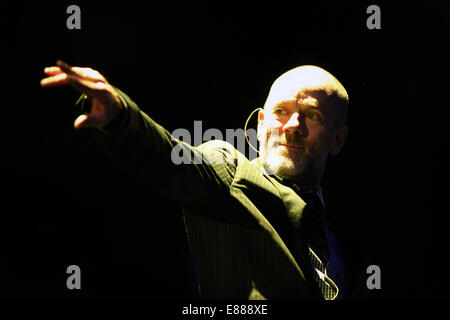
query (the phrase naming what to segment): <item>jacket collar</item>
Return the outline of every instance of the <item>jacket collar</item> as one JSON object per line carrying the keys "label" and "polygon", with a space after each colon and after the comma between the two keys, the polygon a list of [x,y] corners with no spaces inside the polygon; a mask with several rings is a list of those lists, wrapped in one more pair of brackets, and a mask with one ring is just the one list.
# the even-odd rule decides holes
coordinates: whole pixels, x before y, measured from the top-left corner
{"label": "jacket collar", "polygon": [[265,175],[272,177],[277,181],[282,184],[289,187],[294,190],[298,195],[307,193],[310,194],[316,194],[319,198],[324,208],[325,207],[325,203],[321,186],[314,188],[309,188],[301,186],[297,183],[291,180],[282,177],[272,172],[265,167],[262,163],[260,157],[258,157],[250,162],[260,169],[263,173]]}

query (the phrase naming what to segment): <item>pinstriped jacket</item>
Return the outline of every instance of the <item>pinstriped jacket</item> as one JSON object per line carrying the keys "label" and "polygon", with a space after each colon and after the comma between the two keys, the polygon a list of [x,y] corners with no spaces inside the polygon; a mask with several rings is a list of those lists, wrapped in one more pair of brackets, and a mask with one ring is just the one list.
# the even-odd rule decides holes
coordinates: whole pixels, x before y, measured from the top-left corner
{"label": "pinstriped jacket", "polygon": [[[258,159],[251,161],[226,142],[214,140],[195,147],[174,139],[169,132],[155,122],[147,115],[125,94],[117,89],[126,111],[126,119],[119,128],[98,134],[96,138],[100,146],[114,162],[125,170],[141,183],[173,200],[183,209],[187,234],[198,274],[201,297],[207,299],[323,299],[313,277],[313,272],[307,256],[307,248],[302,235],[306,233],[309,208],[296,191],[297,187],[274,175],[268,175],[260,164]],[[178,165],[173,163],[171,156],[174,151],[183,153],[187,160]]]}

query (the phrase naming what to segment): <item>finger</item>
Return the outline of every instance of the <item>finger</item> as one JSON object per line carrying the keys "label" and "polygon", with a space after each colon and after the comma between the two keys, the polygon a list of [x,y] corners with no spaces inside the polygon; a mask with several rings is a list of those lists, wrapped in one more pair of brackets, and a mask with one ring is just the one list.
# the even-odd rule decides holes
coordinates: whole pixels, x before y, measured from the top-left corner
{"label": "finger", "polygon": [[69,74],[72,73],[73,73],[72,68],[72,66],[71,66],[65,62],[61,61],[63,60],[58,60],[56,63],[59,68],[64,72]]}
{"label": "finger", "polygon": [[74,126],[75,129],[79,129],[83,128],[83,127],[86,122],[88,117],[87,114],[83,114],[79,116],[75,119]]}
{"label": "finger", "polygon": [[83,93],[90,94],[92,93],[91,87],[88,81],[81,78],[76,75],[70,75],[66,73],[61,73],[56,75],[45,78],[41,80],[41,87],[54,87],[59,86],[70,85],[79,91]]}
{"label": "finger", "polygon": [[72,71],[79,76],[89,80],[96,81],[100,81],[104,82],[106,81],[104,77],[97,71],[90,68],[72,67]]}
{"label": "finger", "polygon": [[105,81],[105,79],[98,71],[94,70],[91,68],[77,67],[73,67],[66,63],[58,59],[57,63],[58,67],[64,72],[70,74],[75,74],[83,78],[96,81]]}
{"label": "finger", "polygon": [[70,85],[79,91],[86,94],[95,96],[96,91],[101,91],[103,84],[98,82],[93,82],[82,78],[74,74],[61,73],[56,75],[45,78],[41,80],[41,87],[53,87],[66,85]]}
{"label": "finger", "polygon": [[89,128],[100,128],[104,126],[105,121],[104,116],[102,116],[94,114],[83,114],[78,117],[77,118],[74,123],[74,128],[78,130],[80,129]]}
{"label": "finger", "polygon": [[63,72],[60,67],[55,66],[51,66],[53,67],[47,67],[44,69],[44,73],[47,75],[51,76],[59,74]]}
{"label": "finger", "polygon": [[53,66],[44,68],[44,73],[50,76],[60,74],[65,72],[70,74],[73,73],[86,78],[93,78],[97,76],[98,72],[89,68],[73,67],[69,67],[68,67],[67,63],[66,66],[62,68],[58,66]]}
{"label": "finger", "polygon": [[58,75],[48,77],[41,80],[40,83],[42,87],[52,87],[66,85],[68,84],[68,75],[64,73],[60,73],[62,74],[56,74]]}

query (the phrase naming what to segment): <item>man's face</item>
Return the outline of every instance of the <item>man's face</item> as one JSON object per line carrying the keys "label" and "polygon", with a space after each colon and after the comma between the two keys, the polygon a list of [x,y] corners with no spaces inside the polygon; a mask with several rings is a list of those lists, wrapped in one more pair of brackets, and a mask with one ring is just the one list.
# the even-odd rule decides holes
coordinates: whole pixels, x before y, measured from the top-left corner
{"label": "man's face", "polygon": [[336,152],[336,129],[335,124],[337,113],[335,104],[331,103],[322,87],[301,87],[295,90],[279,90],[271,95],[266,103],[265,109],[259,113],[258,130],[258,139],[260,143],[260,156],[264,166],[274,173],[282,177],[294,180],[300,180],[304,184],[318,184],[324,170],[328,153],[337,153],[340,149]]}

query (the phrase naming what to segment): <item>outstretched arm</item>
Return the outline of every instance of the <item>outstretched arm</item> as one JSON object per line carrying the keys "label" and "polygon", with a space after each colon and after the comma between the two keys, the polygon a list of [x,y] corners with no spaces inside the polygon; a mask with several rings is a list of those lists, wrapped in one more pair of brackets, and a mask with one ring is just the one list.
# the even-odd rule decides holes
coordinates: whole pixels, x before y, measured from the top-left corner
{"label": "outstretched arm", "polygon": [[[44,72],[49,76],[41,81],[42,87],[52,87],[70,85],[87,96],[91,102],[92,108],[90,112],[79,116],[73,124],[76,129],[92,127],[101,129],[111,123],[122,110],[126,109],[127,115],[127,120],[124,126],[107,134],[103,134],[98,140],[100,145],[120,167],[141,183],[173,200],[180,206],[190,211],[208,215],[212,218],[249,224],[240,220],[246,218],[236,216],[237,210],[233,210],[233,201],[230,196],[230,186],[233,180],[238,157],[242,156],[230,145],[224,142],[211,142],[195,148],[172,137],[170,133],[151,119],[148,115],[141,111],[135,103],[124,93],[110,85],[99,72],[88,68],[71,67],[59,60],[56,66],[45,68]],[[172,155],[174,151],[182,154],[189,159],[181,164],[175,164],[172,160]]]}

